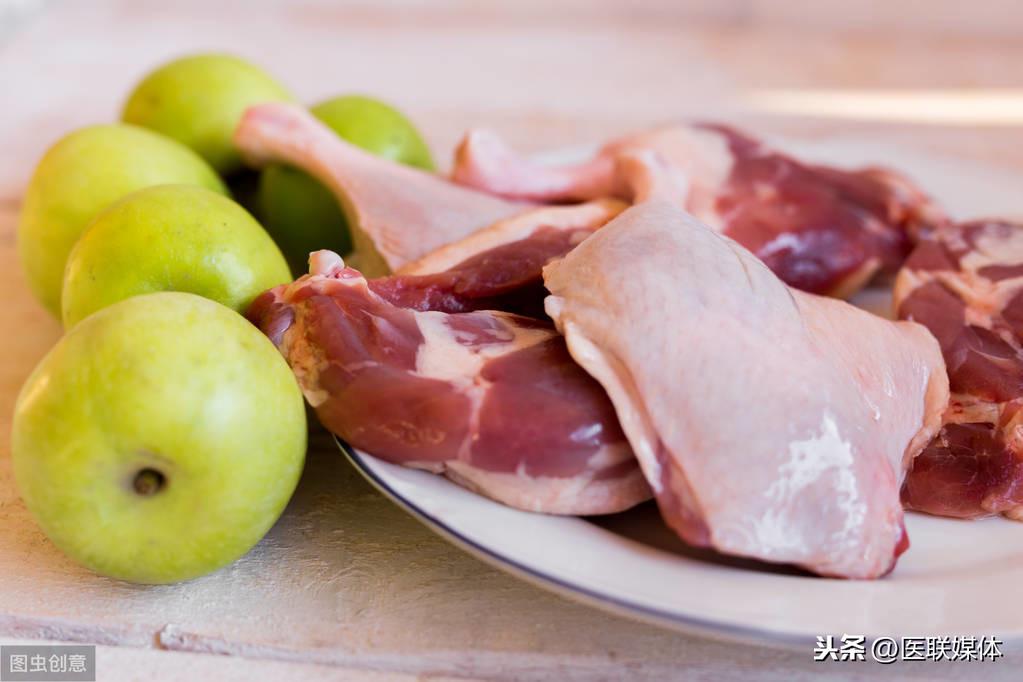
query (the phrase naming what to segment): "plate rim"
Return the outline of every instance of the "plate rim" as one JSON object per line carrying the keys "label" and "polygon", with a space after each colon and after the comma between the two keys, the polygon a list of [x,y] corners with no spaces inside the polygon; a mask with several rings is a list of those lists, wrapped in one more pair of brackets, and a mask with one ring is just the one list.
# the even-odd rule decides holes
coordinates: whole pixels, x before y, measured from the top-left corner
{"label": "plate rim", "polygon": [[[512,555],[469,537],[393,488],[386,479],[387,471],[378,472],[372,463],[386,461],[355,449],[334,434],[335,441],[345,456],[367,481],[404,511],[438,535],[467,553],[502,571],[560,596],[637,621],[680,632],[722,640],[786,650],[797,649],[805,653],[814,640],[808,631],[796,632],[749,624],[739,624],[689,613],[670,611],[575,583],[520,561]],[[984,163],[966,160],[912,145],[905,145],[888,138],[884,143],[886,161],[908,173],[931,195],[943,197],[943,203],[952,215],[959,220],[989,213],[992,195],[1000,213],[1023,221],[1016,199],[1007,204],[999,197],[1016,196],[1018,173]],[[865,142],[874,143],[872,136],[836,134],[819,139],[767,138],[811,161],[861,166],[871,162],[858,151]],[[972,195],[968,205],[952,199],[958,192],[939,190],[948,184],[947,175],[958,181],[964,174],[984,179],[967,182],[968,186],[993,185],[996,191],[982,193],[984,210],[978,213],[979,203]],[[580,145],[542,155],[545,161],[573,161],[594,149],[595,145]],[[1023,642],[1022,627],[1011,634],[996,633],[1006,645],[1017,646]],[[937,175],[921,172],[924,163],[929,167],[936,164],[942,168],[942,182],[937,182]],[[890,634],[876,631],[863,633],[870,639]],[[819,635],[840,634],[820,631]]]}
{"label": "plate rim", "polygon": [[396,491],[367,464],[366,459],[384,461],[366,453],[362,453],[335,434],[331,434],[335,442],[348,460],[367,481],[402,509],[449,542],[486,563],[527,582],[583,604],[627,618],[679,632],[733,642],[790,650],[799,650],[811,643],[804,636],[786,633],[766,628],[728,624],[713,620],[661,610],[575,584],[523,563],[467,537],[456,529]]}

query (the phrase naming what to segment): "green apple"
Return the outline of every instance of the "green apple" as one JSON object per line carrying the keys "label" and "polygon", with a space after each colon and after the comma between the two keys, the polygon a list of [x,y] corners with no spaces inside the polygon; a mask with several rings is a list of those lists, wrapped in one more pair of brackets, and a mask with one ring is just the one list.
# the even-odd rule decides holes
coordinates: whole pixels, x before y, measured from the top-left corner
{"label": "green apple", "polygon": [[[320,249],[330,249],[342,255],[352,248],[346,221],[335,196],[320,183],[302,171],[284,165],[271,165],[263,171],[260,182],[260,217],[286,256],[296,276],[307,271],[307,259],[310,252]],[[345,140],[379,156],[426,170],[434,170],[429,149],[409,119],[396,109],[378,100],[361,96],[352,95],[333,98],[312,107],[311,112]]]}
{"label": "green apple", "polygon": [[359,95],[348,95],[329,99],[310,108],[311,113],[325,123],[342,138],[376,155],[428,171],[433,170],[434,166],[430,151],[412,122],[397,109],[377,99]]}
{"label": "green apple", "polygon": [[234,130],[241,116],[248,107],[258,103],[270,101],[293,101],[290,93],[266,72],[248,61],[227,54],[199,54],[176,59],[152,71],[132,91],[123,109],[122,120],[156,130],[192,148],[223,174],[230,174],[241,167],[241,159],[232,141]]}
{"label": "green apple", "polygon": [[286,256],[292,275],[297,277],[308,272],[308,257],[311,252],[321,249],[328,249],[342,255],[346,254],[353,248],[346,220],[333,193],[303,171],[284,165],[271,165],[261,173],[259,187],[259,214],[267,230]]}
{"label": "green apple", "polygon": [[59,315],[62,280],[67,256],[87,224],[98,212],[114,201],[133,191],[156,184],[173,183],[191,184],[222,193],[228,192],[214,170],[191,150],[170,139],[141,128],[125,125],[100,125],[82,129],[67,135],[48,150],[34,171],[23,202],[18,231],[18,249],[21,263],[33,292],[43,305],[55,315]]}
{"label": "green apple", "polygon": [[156,584],[188,580],[229,564],[256,544],[279,517],[295,488],[303,465],[307,434],[302,396],[291,371],[272,343],[242,317],[220,304],[188,293],[165,292],[131,298],[100,311],[72,329],[36,367],[18,396],[13,419],[12,454],[16,483],[29,510],[52,542],[76,561],[101,574],[134,582]]}
{"label": "green apple", "polygon": [[291,279],[287,263],[269,235],[240,205],[214,192],[188,185],[162,185],[134,192],[101,212],[90,224],[68,257],[61,299],[64,325],[68,329],[95,311],[131,296],[161,291],[184,291],[209,298],[242,313],[256,296],[266,290]]}

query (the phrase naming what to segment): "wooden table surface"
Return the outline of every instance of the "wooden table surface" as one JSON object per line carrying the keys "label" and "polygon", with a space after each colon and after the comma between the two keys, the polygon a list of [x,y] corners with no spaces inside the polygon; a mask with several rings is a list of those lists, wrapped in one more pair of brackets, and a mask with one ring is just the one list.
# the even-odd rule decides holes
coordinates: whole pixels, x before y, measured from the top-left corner
{"label": "wooden table surface", "polygon": [[[257,548],[230,568],[184,585],[137,587],[92,575],[64,558],[34,526],[14,488],[9,461],[10,418],[18,389],[36,362],[59,337],[61,328],[32,300],[16,263],[15,232],[21,192],[45,145],[75,126],[114,119],[123,98],[139,75],[172,55],[200,49],[230,49],[263,64],[308,101],[353,90],[394,100],[419,122],[441,160],[465,127],[486,124],[529,150],[588,142],[640,125],[683,116],[726,118],[768,133],[863,136],[1018,170],[1023,182],[1023,42],[1017,40],[1023,17],[1012,1],[974,2],[968,19],[956,15],[959,2],[864,2],[844,21],[837,14],[846,3],[830,0],[805,5],[747,0],[706,3],[519,2],[508,5],[449,0],[429,4],[414,2],[33,2],[0,7],[0,68],[4,153],[0,159],[0,288],[5,294],[0,362],[0,641],[53,640],[99,643],[100,679],[403,679],[407,677],[478,677],[504,679],[735,679],[790,680],[869,677],[880,672],[904,679],[976,679],[975,667],[931,664],[882,668],[868,664],[813,665],[810,642],[803,652],[773,650],[666,632],[566,601],[496,571],[442,541],[371,489],[320,432],[311,441],[307,471],[284,517]],[[1018,662],[986,665],[985,679],[1018,679]],[[832,88],[854,95],[851,107],[828,107]],[[986,96],[999,96],[1006,106],[984,107]]]}

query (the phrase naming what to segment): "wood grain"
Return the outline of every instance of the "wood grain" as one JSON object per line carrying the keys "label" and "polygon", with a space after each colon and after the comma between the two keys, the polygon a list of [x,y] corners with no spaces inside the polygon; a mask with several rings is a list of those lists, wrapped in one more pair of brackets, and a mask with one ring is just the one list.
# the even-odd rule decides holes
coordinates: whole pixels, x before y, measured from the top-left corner
{"label": "wood grain", "polygon": [[[449,546],[373,491],[344,461],[322,432],[313,439],[306,474],[284,518],[252,553],[228,569],[181,586],[137,587],[91,575],[64,558],[36,529],[14,490],[9,460],[10,421],[17,390],[37,361],[59,337],[60,329],[30,297],[15,259],[15,232],[19,198],[36,159],[53,140],[74,127],[115,118],[122,99],[138,76],[170,56],[203,48],[236,51],[266,65],[307,101],[350,90],[373,93],[398,103],[420,122],[441,160],[467,126],[488,125],[529,150],[591,142],[636,126],[683,116],[726,118],[765,132],[811,136],[856,135],[1023,170],[1023,132],[1017,127],[976,128],[774,116],[745,107],[745,94],[758,89],[878,88],[882,89],[1023,87],[1023,46],[1015,34],[1023,22],[1009,1],[981,4],[983,17],[1009,13],[1003,22],[974,17],[959,27],[943,2],[912,32],[895,3],[865,2],[843,20],[834,12],[848,3],[817,2],[808,14],[756,0],[716,3],[523,2],[503,4],[460,2],[421,3],[107,2],[55,4],[20,27],[0,50],[0,92],[4,92],[4,153],[0,158],[0,286],[6,295],[0,321],[6,329],[0,363],[0,637],[100,642],[102,658],[126,666],[122,674],[100,679],[155,679],[137,671],[155,669],[168,679],[350,679],[356,669],[402,674],[524,679],[729,679],[800,680],[873,674],[873,668],[815,667],[808,653],[740,646],[670,633],[567,602],[504,575]],[[961,666],[899,667],[904,679],[973,679],[973,669]],[[985,678],[1010,679],[1018,669],[1009,663],[984,667]],[[240,656],[235,666],[199,653]]]}

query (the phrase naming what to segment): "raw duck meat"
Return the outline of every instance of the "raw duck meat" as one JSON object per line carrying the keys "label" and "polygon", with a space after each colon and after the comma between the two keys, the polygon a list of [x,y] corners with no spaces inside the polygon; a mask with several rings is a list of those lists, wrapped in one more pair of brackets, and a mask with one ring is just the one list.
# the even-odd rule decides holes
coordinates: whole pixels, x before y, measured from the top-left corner
{"label": "raw duck meat", "polygon": [[851,296],[879,272],[894,274],[907,255],[915,238],[947,222],[945,216],[918,187],[894,171],[874,167],[850,171],[803,163],[727,126],[699,124],[669,126],[629,136],[608,144],[592,158],[579,164],[558,166],[543,165],[518,156],[493,134],[482,131],[469,132],[457,150],[452,178],[459,183],[510,198],[547,202],[572,202],[603,196],[631,197],[628,184],[616,170],[616,157],[627,150],[650,150],[658,153],[689,179],[684,207],[702,223],[734,239],[762,259],[785,283],[805,291],[839,297]]}
{"label": "raw duck meat", "polygon": [[391,302],[402,307],[453,313],[490,309],[517,313],[534,317],[545,317],[543,302],[546,295],[542,280],[542,268],[552,260],[562,256],[624,209],[627,205],[615,199],[602,199],[577,205],[542,207],[497,223],[404,266],[391,276],[370,280],[371,289]]}
{"label": "raw duck meat", "polygon": [[885,320],[838,300],[791,290],[746,248],[708,228],[678,206],[679,184],[651,154],[629,155],[622,165],[635,180],[638,202],[544,271],[548,312],[566,338],[571,355],[604,386],[653,491],[664,519],[685,541],[729,554],[801,566],[823,575],[870,579],[886,574],[908,545],[899,493],[906,467],[938,430],[948,396],[947,378],[938,343],[921,324]]}
{"label": "raw duck meat", "polygon": [[605,391],[569,357],[564,341],[550,322],[502,312],[478,311],[452,314],[401,307],[375,292],[376,287],[331,252],[321,251],[311,257],[310,274],[263,294],[252,306],[248,315],[281,350],[323,424],[357,448],[391,462],[443,474],[463,486],[516,508],[558,514],[601,514],[622,511],[650,497],[650,491],[623,434]]}
{"label": "raw duck meat", "polygon": [[506,200],[455,184],[439,176],[374,156],[344,141],[305,110],[289,104],[269,103],[254,106],[247,110],[235,132],[234,141],[246,160],[253,165],[281,162],[300,168],[317,178],[338,197],[352,232],[354,251],[353,261],[368,275],[383,275],[444,245],[457,240],[477,230],[528,209],[531,205]]}
{"label": "raw duck meat", "polygon": [[906,507],[938,515],[971,518],[1000,514],[1023,521],[1023,337],[1023,224],[987,220],[959,224],[919,243],[896,280],[894,295],[897,315],[928,326],[940,344],[948,370],[952,397],[940,433],[913,462],[902,492]]}

